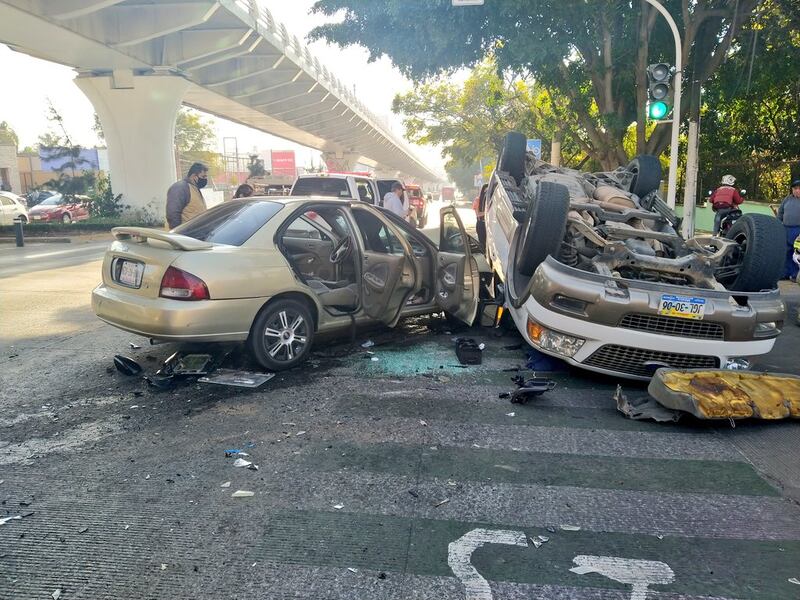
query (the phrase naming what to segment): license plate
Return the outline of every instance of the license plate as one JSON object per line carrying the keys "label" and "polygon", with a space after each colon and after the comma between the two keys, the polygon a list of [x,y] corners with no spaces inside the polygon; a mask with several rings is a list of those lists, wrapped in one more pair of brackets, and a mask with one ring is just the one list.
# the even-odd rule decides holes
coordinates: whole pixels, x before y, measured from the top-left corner
{"label": "license plate", "polygon": [[699,320],[703,320],[706,304],[706,300],[702,298],[667,295],[662,295],[660,300],[659,309],[659,315],[688,319]]}
{"label": "license plate", "polygon": [[120,267],[118,279],[119,283],[130,287],[139,288],[141,285],[144,265],[140,263],[122,260],[120,263]]}
{"label": "license plate", "polygon": [[35,215],[31,217],[33,218],[31,219],[36,220],[41,220],[42,218],[42,217],[38,215]]}

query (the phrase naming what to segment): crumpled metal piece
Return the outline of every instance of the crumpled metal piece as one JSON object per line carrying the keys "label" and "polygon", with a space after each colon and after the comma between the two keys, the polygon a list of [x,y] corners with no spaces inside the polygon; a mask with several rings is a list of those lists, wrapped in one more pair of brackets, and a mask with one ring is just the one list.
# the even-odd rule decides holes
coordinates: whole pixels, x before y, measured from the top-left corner
{"label": "crumpled metal piece", "polygon": [[629,419],[638,420],[653,420],[659,422],[677,422],[683,414],[681,411],[665,408],[649,395],[645,395],[631,400],[623,393],[621,385],[618,385],[614,395],[614,399],[618,410]]}

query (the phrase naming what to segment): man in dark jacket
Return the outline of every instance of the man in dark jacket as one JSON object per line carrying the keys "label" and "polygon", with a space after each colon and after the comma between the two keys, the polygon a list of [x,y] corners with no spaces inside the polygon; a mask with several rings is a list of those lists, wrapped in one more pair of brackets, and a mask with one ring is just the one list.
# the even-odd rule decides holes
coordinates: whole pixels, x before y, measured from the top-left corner
{"label": "man in dark jacket", "polygon": [[800,234],[800,179],[792,181],[790,194],[782,201],[777,213],[777,217],[785,227],[787,250],[785,266],[784,278],[789,279],[796,279],[798,274],[798,265],[793,261],[794,246],[794,242]]}
{"label": "man in dark jacket", "polygon": [[172,229],[200,214],[206,210],[206,205],[200,190],[206,186],[208,169],[203,163],[193,163],[190,168],[185,178],[173,184],[167,192],[166,215],[168,228]]}

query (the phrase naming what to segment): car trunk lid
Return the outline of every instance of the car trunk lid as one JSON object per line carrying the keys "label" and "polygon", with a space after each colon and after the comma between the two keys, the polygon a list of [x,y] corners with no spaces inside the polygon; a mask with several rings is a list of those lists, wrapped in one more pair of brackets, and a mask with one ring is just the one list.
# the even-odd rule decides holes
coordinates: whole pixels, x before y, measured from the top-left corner
{"label": "car trunk lid", "polygon": [[159,230],[135,227],[119,227],[112,230],[115,240],[105,254],[102,276],[105,285],[144,298],[158,298],[163,277],[174,261],[185,252],[207,251],[214,247],[214,244],[186,236]]}

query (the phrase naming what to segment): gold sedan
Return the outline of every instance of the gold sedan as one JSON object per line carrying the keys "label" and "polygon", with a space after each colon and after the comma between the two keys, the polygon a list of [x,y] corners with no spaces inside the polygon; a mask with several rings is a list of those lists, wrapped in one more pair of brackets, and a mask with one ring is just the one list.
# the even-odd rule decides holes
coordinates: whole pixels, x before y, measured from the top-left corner
{"label": "gold sedan", "polygon": [[231,201],[215,207],[170,232],[149,228],[121,227],[113,229],[115,240],[107,250],[102,269],[102,282],[92,293],[93,309],[100,319],[118,328],[155,340],[191,342],[245,341],[258,364],[269,370],[285,370],[306,359],[317,333],[349,328],[358,323],[381,322],[393,327],[400,318],[444,310],[471,325],[477,313],[479,274],[463,225],[453,207],[442,209],[439,246],[392,214],[364,203],[320,198],[255,197]]}

